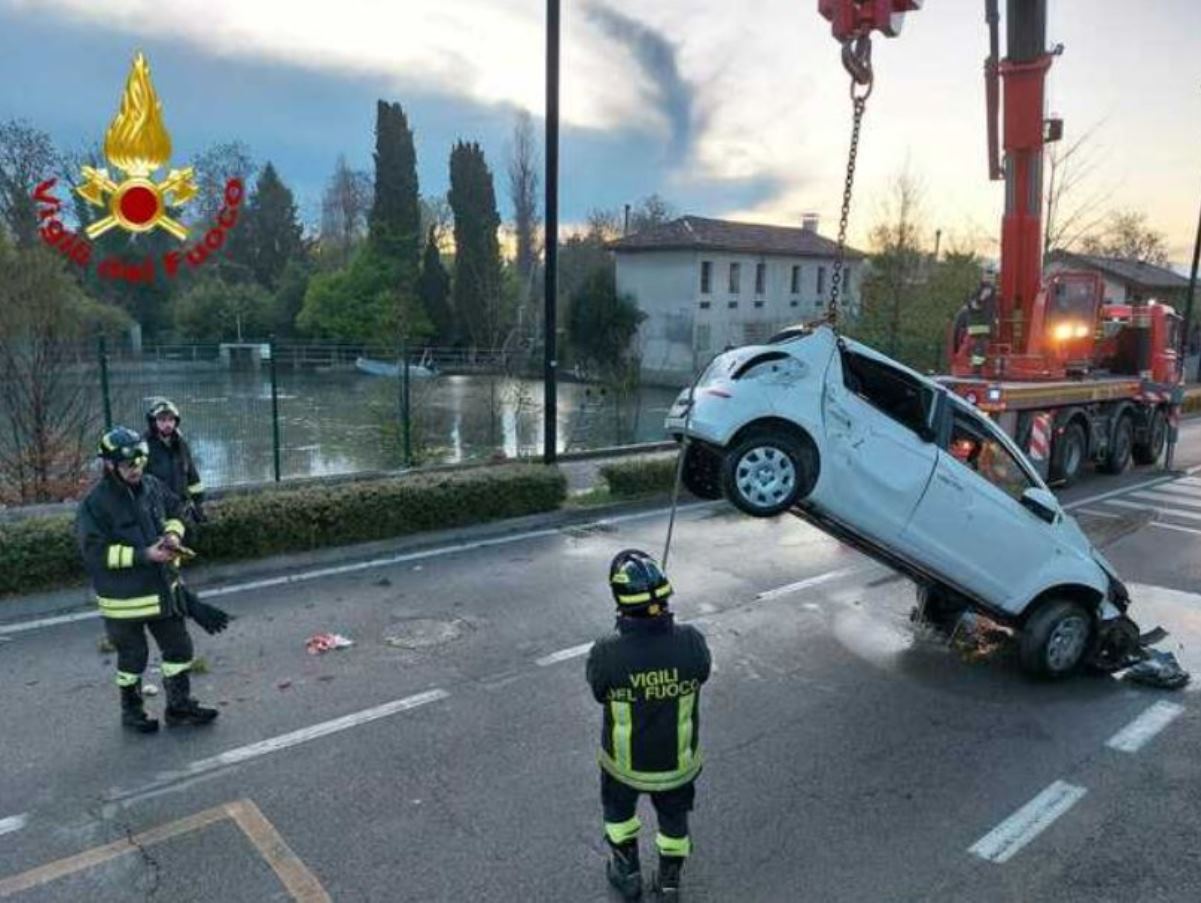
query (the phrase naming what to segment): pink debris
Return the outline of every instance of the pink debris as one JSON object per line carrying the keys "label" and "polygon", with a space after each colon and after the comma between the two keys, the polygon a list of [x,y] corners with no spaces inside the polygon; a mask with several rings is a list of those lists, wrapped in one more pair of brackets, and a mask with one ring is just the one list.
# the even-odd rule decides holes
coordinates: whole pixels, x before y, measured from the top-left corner
{"label": "pink debris", "polygon": [[353,646],[353,641],[340,634],[332,633],[319,633],[309,638],[305,645],[309,654],[321,654],[331,650]]}

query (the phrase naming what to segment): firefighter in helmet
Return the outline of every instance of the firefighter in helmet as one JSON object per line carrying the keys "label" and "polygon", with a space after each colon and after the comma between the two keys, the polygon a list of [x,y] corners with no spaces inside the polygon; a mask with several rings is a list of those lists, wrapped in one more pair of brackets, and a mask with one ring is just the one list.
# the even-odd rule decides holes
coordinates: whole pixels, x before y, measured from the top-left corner
{"label": "firefighter in helmet", "polygon": [[966,333],[971,342],[971,365],[977,373],[982,369],[987,360],[988,348],[993,335],[997,310],[996,297],[996,281],[997,275],[995,267],[987,266],[984,270],[980,285],[967,304],[967,320]]}
{"label": "firefighter in helmet", "polygon": [[699,695],[711,669],[711,656],[703,635],[694,626],[677,624],[667,605],[673,589],[655,560],[643,551],[625,550],[613,558],[608,577],[617,608],[616,630],[594,643],[587,661],[586,675],[596,701],[605,707],[599,757],[605,836],[612,856],[606,867],[609,880],[627,899],[636,899],[642,891],[638,843],[640,824],[636,811],[639,793],[649,794],[657,816],[659,865],[652,888],[666,900],[678,897],[681,869],[692,848],[687,824],[702,763],[699,745]]}
{"label": "firefighter in helmet", "polygon": [[190,617],[209,633],[221,632],[229,620],[222,610],[202,603],[179,580],[178,560],[189,551],[181,544],[185,532],[180,501],[154,477],[143,472],[150,454],[145,440],[132,429],[117,427],[102,435],[99,452],[104,468],[103,476],[78,507],[75,528],[84,563],[94,589],[107,636],[117,652],[116,682],[120,690],[122,725],[144,734],[158,730],[158,721],[147,716],[140,686],[148,659],[147,630],[153,636],[161,652],[163,681],[167,699],[165,717],[168,725],[200,725],[214,720],[217,710],[200,706],[191,696],[189,671],[193,663],[193,648],[184,617]]}
{"label": "firefighter in helmet", "polygon": [[175,404],[166,398],[155,398],[146,411],[147,428],[145,437],[149,450],[149,461],[146,470],[160,481],[181,500],[186,520],[202,523],[206,520],[203,505],[205,488],[196,468],[189,444],[180,432],[181,415]]}

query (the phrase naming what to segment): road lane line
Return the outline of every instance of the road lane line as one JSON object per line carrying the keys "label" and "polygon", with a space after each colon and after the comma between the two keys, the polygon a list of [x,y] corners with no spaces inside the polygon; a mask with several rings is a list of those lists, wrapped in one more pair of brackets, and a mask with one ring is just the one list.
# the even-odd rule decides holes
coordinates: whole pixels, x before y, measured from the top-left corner
{"label": "road lane line", "polygon": [[1137,503],[1112,500],[1106,504],[1130,509],[1152,511],[1163,515],[1201,521],[1201,512],[1185,510],[1171,507],[1150,505],[1145,503]]}
{"label": "road lane line", "polygon": [[1201,535],[1201,530],[1195,528],[1187,527],[1180,525],[1166,523],[1157,521],[1153,521],[1149,526],[1153,527],[1188,533],[1195,535]]}
{"label": "road lane line", "polygon": [[1152,705],[1128,725],[1108,740],[1105,746],[1121,752],[1135,753],[1185,711],[1183,706],[1165,701],[1161,701]]}
{"label": "road lane line", "polygon": [[416,695],[397,700],[304,728],[272,738],[236,748],[214,756],[192,762],[183,770],[163,773],[153,780],[135,788],[117,791],[108,795],[105,800],[110,803],[128,801],[151,794],[165,787],[283,750],[446,698],[451,694],[441,689],[434,689]]}
{"label": "road lane line", "polygon": [[1109,519],[1122,519],[1122,515],[1104,512],[1092,509],[1082,509],[1079,513],[1083,515]]}
{"label": "road lane line", "polygon": [[541,667],[545,667],[586,654],[593,647],[593,642],[590,642],[578,645],[549,654],[536,660],[536,664]]}
{"label": "road lane line", "polygon": [[759,593],[755,598],[758,601],[770,600],[852,575],[866,570],[860,567],[852,567],[832,571]]}
{"label": "road lane line", "polygon": [[1134,498],[1166,504],[1181,506],[1185,508],[1194,508],[1201,507],[1201,495],[1195,496],[1186,496],[1173,492],[1157,489],[1132,493]]}
{"label": "road lane line", "polygon": [[28,813],[23,813],[18,815],[0,819],[0,835],[3,835],[24,829],[28,821]]}
{"label": "road lane line", "polygon": [[973,845],[968,852],[988,861],[1003,863],[1010,859],[1069,809],[1085,795],[1087,789],[1057,780]]}
{"label": "road lane line", "polygon": [[252,843],[275,873],[293,899],[299,903],[331,903],[331,898],[314,875],[287,844],[274,826],[251,800],[244,799],[226,804],[225,808],[229,815]]}
{"label": "road lane line", "polygon": [[1163,493],[1182,498],[1188,497],[1195,498],[1201,495],[1201,486],[1194,486],[1190,484],[1183,484],[1183,481],[1177,480],[1169,483],[1161,484],[1151,488],[1149,491]]}
{"label": "road lane line", "polygon": [[[658,508],[652,510],[604,518],[470,542],[461,543],[364,561],[214,587],[193,587],[205,598],[216,597],[282,586],[388,566],[563,534],[566,530],[591,528],[631,522],[665,515],[670,509]],[[98,610],[85,611],[4,625],[0,625],[0,636],[13,634],[100,617]],[[678,506],[678,512],[698,511],[717,506],[721,502],[705,501]]]}

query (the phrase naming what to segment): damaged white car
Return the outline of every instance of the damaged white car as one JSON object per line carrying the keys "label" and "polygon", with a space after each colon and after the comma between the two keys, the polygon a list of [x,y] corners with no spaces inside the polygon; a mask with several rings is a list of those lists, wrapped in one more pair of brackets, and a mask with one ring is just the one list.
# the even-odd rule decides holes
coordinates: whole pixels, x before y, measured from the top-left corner
{"label": "damaged white car", "polygon": [[824,326],[788,330],[766,345],[737,348],[717,357],[697,382],[678,397],[665,424],[675,439],[689,438],[683,472],[684,486],[702,498],[724,497],[752,516],[767,517],[790,511],[833,536],[912,578],[918,584],[920,609],[936,624],[952,624],[967,607],[1019,631],[1021,663],[1031,673],[1054,677],[1069,674],[1085,663],[1110,671],[1126,665],[1139,646],[1139,630],[1125,614],[1129,601],[1124,585],[1010,439],[991,420],[935,382]]}

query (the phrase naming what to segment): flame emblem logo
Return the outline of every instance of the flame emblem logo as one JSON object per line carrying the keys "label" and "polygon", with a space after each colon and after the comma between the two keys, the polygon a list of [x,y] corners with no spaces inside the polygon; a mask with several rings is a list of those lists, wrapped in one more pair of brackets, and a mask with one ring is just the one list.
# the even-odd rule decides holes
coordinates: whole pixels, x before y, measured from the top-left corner
{"label": "flame emblem logo", "polygon": [[85,182],[74,190],[90,204],[108,210],[107,214],[85,228],[88,238],[95,239],[116,226],[133,233],[144,233],[160,227],[182,242],[189,230],[167,213],[168,207],[182,206],[197,194],[192,168],[170,169],[162,181],[155,182],[150,176],[169,162],[172,149],[171,140],[163,122],[161,103],[151,81],[149,65],[144,55],[138,52],[134,58],[122,97],[119,111],[106,132],[103,153],[111,165],[126,175],[119,183],[110,176],[108,170],[85,166],[81,169]]}

